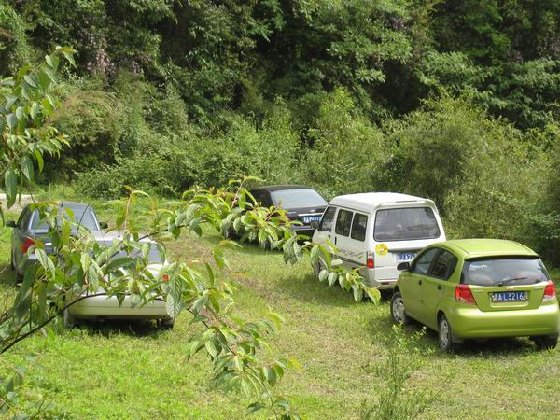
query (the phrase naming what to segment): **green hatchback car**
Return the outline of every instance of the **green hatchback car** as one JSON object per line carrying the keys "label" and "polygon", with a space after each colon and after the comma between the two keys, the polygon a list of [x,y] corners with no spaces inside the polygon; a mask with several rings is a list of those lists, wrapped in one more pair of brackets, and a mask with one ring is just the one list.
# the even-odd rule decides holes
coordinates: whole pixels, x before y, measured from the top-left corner
{"label": "green hatchback car", "polygon": [[468,239],[464,240],[452,240],[428,246],[413,261],[399,264],[400,275],[390,304],[393,321],[397,323],[406,323],[410,317],[439,332],[439,342],[441,350],[451,352],[467,339],[476,339],[529,336],[539,348],[553,348],[557,344],[560,326],[560,310],[555,291],[555,287],[538,255],[528,247],[512,241],[489,239]]}

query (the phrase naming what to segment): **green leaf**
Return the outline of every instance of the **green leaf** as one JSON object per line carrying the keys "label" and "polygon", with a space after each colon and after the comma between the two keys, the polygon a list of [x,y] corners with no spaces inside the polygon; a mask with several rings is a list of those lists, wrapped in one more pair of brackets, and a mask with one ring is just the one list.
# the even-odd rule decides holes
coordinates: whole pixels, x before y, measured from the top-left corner
{"label": "green leaf", "polygon": [[35,250],[35,255],[36,255],[39,262],[43,268],[46,274],[50,275],[51,278],[54,278],[55,274],[55,268],[54,264],[43,249],[36,247]]}
{"label": "green leaf", "polygon": [[15,202],[17,197],[18,185],[18,176],[12,168],[10,168],[6,171],[5,178],[5,186],[7,197],[7,208],[10,208]]}
{"label": "green leaf", "polygon": [[13,106],[18,99],[18,97],[13,95],[8,95],[6,98],[6,106],[5,104],[6,109],[8,109]]}
{"label": "green leaf", "polygon": [[361,302],[363,299],[363,289],[358,286],[354,285],[353,288],[353,292],[354,298],[356,302]]}
{"label": "green leaf", "polygon": [[51,82],[51,78],[47,72],[45,71],[40,71],[38,74],[38,78],[39,86],[45,91],[49,89]]}
{"label": "green leaf", "polygon": [[210,287],[214,287],[215,285],[215,276],[212,267],[206,262],[204,263],[208,274],[209,283]]}
{"label": "green leaf", "polygon": [[212,358],[214,358],[217,356],[218,352],[216,347],[213,341],[211,340],[209,340],[205,342],[205,348]]}
{"label": "green leaf", "polygon": [[21,170],[23,174],[28,180],[32,182],[34,179],[34,165],[32,159],[28,156],[24,156],[21,162]]}
{"label": "green leaf", "polygon": [[135,259],[130,257],[118,257],[120,258],[115,258],[110,261],[107,265],[105,271],[111,273],[109,272],[113,272],[119,268],[133,265],[135,263]]}
{"label": "green leaf", "polygon": [[259,411],[265,408],[266,406],[264,403],[260,402],[253,402],[255,403],[251,403],[247,408],[249,413],[251,414]]}
{"label": "green leaf", "polygon": [[73,65],[74,66],[76,66],[76,63],[73,56],[72,52],[68,50],[64,49],[63,50],[62,52],[67,61]]}
{"label": "green leaf", "polygon": [[183,307],[183,306],[180,299],[176,299],[172,294],[168,294],[166,297],[166,310],[168,315],[174,318],[178,318],[177,317],[180,313]]}
{"label": "green leaf", "polygon": [[92,262],[92,259],[88,252],[86,252],[81,254],[80,259],[81,266],[83,271],[86,272],[88,271]]}
{"label": "green leaf", "polygon": [[6,116],[6,119],[9,129],[12,130],[16,127],[17,123],[17,118],[15,114],[13,113],[11,113]]}
{"label": "green leaf", "polygon": [[312,264],[316,262],[318,260],[320,252],[318,246],[313,246],[311,250],[310,256],[311,262]]}
{"label": "green leaf", "polygon": [[331,266],[333,267],[340,266],[344,263],[343,262],[341,259],[333,259],[331,262]]}
{"label": "green leaf", "polygon": [[328,274],[328,282],[329,286],[331,286],[336,282],[338,278],[338,274],[332,272]]}
{"label": "green leaf", "polygon": [[40,151],[36,149],[34,152],[35,158],[37,162],[38,166],[39,172],[43,172],[42,171],[44,167],[44,160]]}
{"label": "green leaf", "polygon": [[40,112],[40,108],[38,103],[37,102],[33,102],[33,103],[30,110],[30,114],[34,121],[36,119]]}
{"label": "green leaf", "polygon": [[45,59],[46,59],[47,64],[54,70],[55,70],[58,68],[59,62],[59,58],[53,53],[54,54],[47,55]]}
{"label": "green leaf", "polygon": [[34,88],[37,88],[37,84],[35,79],[34,77],[29,75],[25,75],[23,78],[28,84]]}
{"label": "green leaf", "polygon": [[22,106],[18,106],[15,113],[18,120],[22,120],[24,117],[24,110]]}

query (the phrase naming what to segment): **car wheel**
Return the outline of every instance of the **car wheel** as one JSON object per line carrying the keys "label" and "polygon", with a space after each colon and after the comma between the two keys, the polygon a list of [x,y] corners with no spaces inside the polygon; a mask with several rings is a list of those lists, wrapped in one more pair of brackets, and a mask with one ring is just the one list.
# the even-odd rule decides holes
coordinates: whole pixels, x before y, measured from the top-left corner
{"label": "car wheel", "polygon": [[556,347],[558,340],[558,336],[534,336],[536,337],[531,337],[531,339],[536,345],[539,350],[543,350],[552,349]]}
{"label": "car wheel", "polygon": [[451,353],[457,350],[459,344],[455,341],[451,325],[445,315],[441,315],[438,325],[439,327],[439,342],[440,350],[446,352]]}
{"label": "car wheel", "polygon": [[159,319],[157,322],[157,324],[158,328],[163,329],[172,329],[174,328],[175,320],[172,318],[167,318],[163,319]]}
{"label": "car wheel", "polygon": [[404,302],[401,295],[399,291],[396,291],[393,295],[391,299],[390,308],[392,319],[395,324],[407,324],[410,319],[406,314],[405,309]]}

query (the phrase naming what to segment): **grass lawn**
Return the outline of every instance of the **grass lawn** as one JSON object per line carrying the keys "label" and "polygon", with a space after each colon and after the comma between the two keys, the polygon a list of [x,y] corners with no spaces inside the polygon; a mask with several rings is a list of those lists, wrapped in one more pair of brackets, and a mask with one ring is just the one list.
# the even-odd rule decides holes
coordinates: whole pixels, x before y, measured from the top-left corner
{"label": "grass lawn", "polygon": [[[151,325],[112,323],[85,326],[57,334],[38,335],[19,344],[2,357],[0,368],[16,363],[26,369],[24,395],[28,398],[42,398],[54,404],[54,411],[75,418],[236,418],[245,417],[247,403],[214,387],[208,378],[210,366],[202,356],[186,361],[184,344],[192,332],[187,314],[180,317],[173,331],[158,331]],[[280,253],[265,251],[251,245],[239,250],[227,250],[231,268],[230,275],[237,287],[237,309],[246,318],[259,318],[271,307],[286,318],[286,324],[272,340],[271,352],[297,357],[304,367],[301,371],[290,371],[281,382],[280,391],[291,399],[300,413],[307,418],[359,418],[361,403],[373,404],[386,384],[388,373],[381,368],[392,345],[388,301],[376,306],[369,302],[355,303],[350,294],[337,287],[330,288],[313,277],[309,265],[285,266]],[[436,334],[430,332],[404,349],[419,366],[406,384],[409,389],[429,391],[433,397],[422,418],[548,418],[560,416],[557,392],[560,373],[560,350],[537,352],[527,339],[503,340],[469,344],[459,355],[446,355],[438,352]],[[176,257],[188,259],[208,256],[219,238],[211,235],[202,240],[183,237],[169,245]],[[13,274],[8,267],[9,229],[0,229],[0,296],[11,296],[14,292]],[[410,337],[421,328],[412,324],[404,333]]]}

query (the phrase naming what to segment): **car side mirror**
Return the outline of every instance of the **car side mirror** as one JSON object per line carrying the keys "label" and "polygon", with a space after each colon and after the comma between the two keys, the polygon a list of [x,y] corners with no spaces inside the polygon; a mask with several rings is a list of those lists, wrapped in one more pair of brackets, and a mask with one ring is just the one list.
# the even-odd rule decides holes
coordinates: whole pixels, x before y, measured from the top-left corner
{"label": "car side mirror", "polygon": [[99,224],[101,229],[106,229],[108,228],[108,224],[105,222],[99,222]]}
{"label": "car side mirror", "polygon": [[12,220],[8,220],[6,223],[6,226],[12,228],[16,228],[17,226],[16,222]]}
{"label": "car side mirror", "polygon": [[404,262],[402,262],[397,265],[397,270],[400,271],[410,271],[410,262],[406,261]]}

